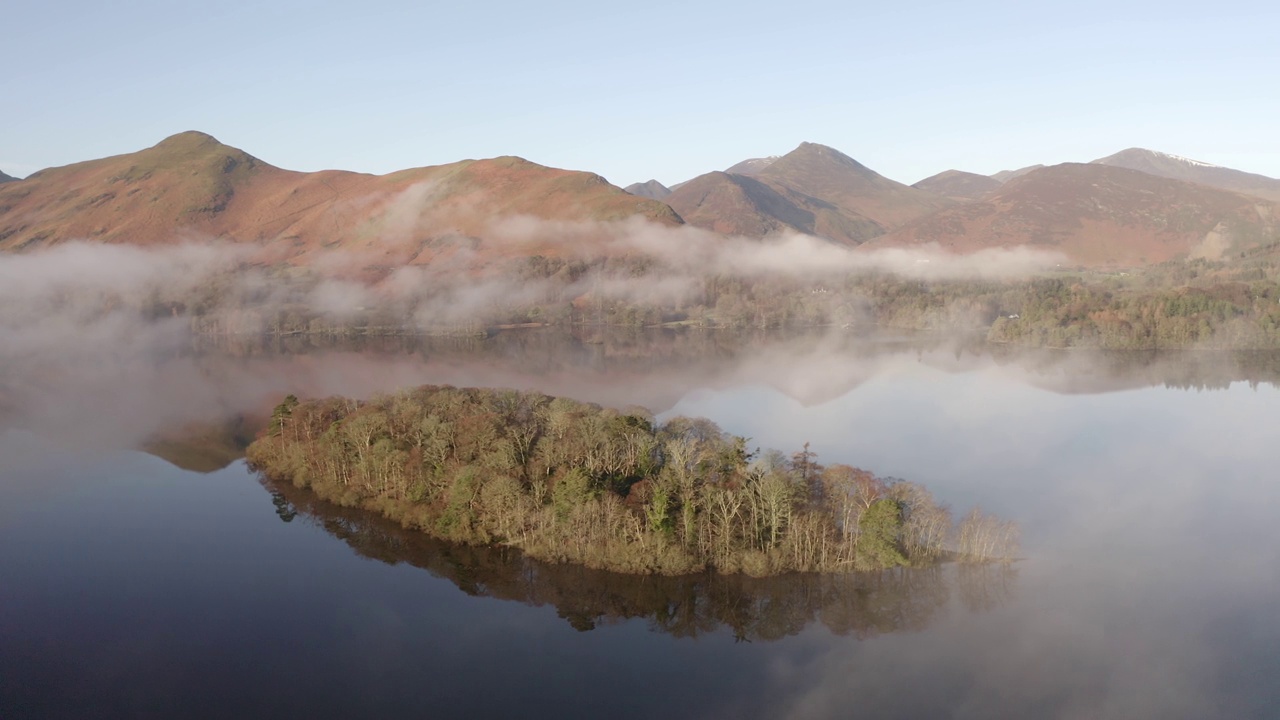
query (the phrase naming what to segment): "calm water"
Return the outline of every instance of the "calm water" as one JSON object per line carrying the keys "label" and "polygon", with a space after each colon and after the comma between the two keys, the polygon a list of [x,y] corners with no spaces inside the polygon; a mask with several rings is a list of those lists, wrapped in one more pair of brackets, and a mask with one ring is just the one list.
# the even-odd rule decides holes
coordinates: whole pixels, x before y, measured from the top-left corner
{"label": "calm water", "polygon": [[[484,342],[379,341],[371,347],[244,346],[196,353],[168,347],[0,371],[0,717],[243,716],[642,717],[1270,718],[1280,713],[1280,500],[1279,359],[1268,356],[1101,356],[1014,352],[918,342],[676,335],[570,338],[543,333],[515,333]],[[1022,523],[1027,560],[1008,571],[933,570],[847,577],[721,578],[631,578],[530,562],[502,549],[449,547],[360,513],[327,506],[292,488],[265,486],[235,459],[237,443],[284,392],[368,394],[423,382],[527,387],[617,405],[640,403],[664,414],[706,415],[759,446],[795,450],[808,441],[825,462],[847,462],[926,484],[961,513],[976,504]]]}

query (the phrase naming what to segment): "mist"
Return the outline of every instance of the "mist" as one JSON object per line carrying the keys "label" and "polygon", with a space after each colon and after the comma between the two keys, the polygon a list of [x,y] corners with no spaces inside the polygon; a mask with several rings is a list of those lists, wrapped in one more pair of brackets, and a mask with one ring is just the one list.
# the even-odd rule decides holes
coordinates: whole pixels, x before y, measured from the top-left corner
{"label": "mist", "polygon": [[[554,222],[519,216],[489,221],[483,239],[444,237],[430,263],[409,254],[410,240],[441,222],[417,210],[432,188],[416,186],[390,205],[380,226],[386,235],[363,249],[328,250],[306,256],[304,266],[262,265],[262,251],[252,246],[209,240],[148,248],[75,242],[26,253],[0,255],[0,361],[37,355],[64,356],[92,346],[94,353],[114,351],[112,338],[126,338],[129,353],[171,342],[171,333],[194,311],[218,317],[204,332],[259,333],[271,330],[272,317],[296,309],[338,324],[382,310],[406,331],[490,320],[512,310],[540,304],[612,301],[671,309],[697,301],[707,277],[786,280],[807,287],[852,274],[882,273],[923,280],[1019,278],[1056,265],[1063,259],[1054,254],[1025,249],[992,249],[965,256],[950,255],[934,247],[863,251],[794,233],[763,240],[727,237],[690,227],[669,227],[638,219],[612,223]],[[573,277],[550,279],[518,275],[520,253],[542,247],[560,256],[588,262],[610,257],[640,259],[653,263],[642,275],[592,264]]]}
{"label": "mist", "polygon": [[[669,680],[672,695],[707,697],[706,716],[822,718],[850,709],[883,716],[1205,717],[1257,715],[1259,697],[1241,663],[1267,676],[1280,630],[1269,618],[1280,595],[1280,553],[1269,539],[1278,492],[1268,473],[1279,459],[1268,435],[1280,391],[1273,380],[1245,383],[1252,371],[1227,357],[1120,359],[1108,354],[997,351],[945,342],[861,341],[832,332],[780,339],[753,333],[736,341],[713,333],[657,333],[649,339],[621,331],[595,345],[534,330],[476,342],[442,338],[356,350],[311,348],[288,353],[264,344],[236,352],[181,354],[39,388],[38,438],[1,432],[7,468],[40,465],[62,443],[90,439],[84,466],[120,463],[120,447],[189,422],[214,421],[232,412],[265,414],[282,393],[367,396],[425,382],[535,389],[618,406],[646,404],[664,418],[681,414],[709,417],[757,447],[794,451],[807,441],[823,463],[846,462],[926,485],[958,513],[976,504],[1022,523],[1026,546],[1011,599],[977,611],[955,591],[928,624],[861,639],[833,636],[817,623],[781,640],[740,645],[714,631],[698,640],[654,635],[633,620],[593,631],[590,642],[621,643],[634,651],[609,657],[663,658],[690,681]],[[488,614],[469,609],[459,662],[473,662],[513,638],[561,649],[583,642],[553,610],[502,602]],[[474,599],[414,568],[381,566],[360,560],[362,584],[389,593],[411,581],[438,609]],[[423,632],[422,599],[384,604],[379,615],[401,638]],[[242,469],[234,467],[208,478],[178,472],[169,484],[208,488],[235,482]],[[359,613],[341,647],[359,647],[382,626]],[[624,660],[597,660],[619,673],[641,671]],[[734,673],[695,673],[719,657]],[[125,454],[131,473],[152,467]],[[44,497],[53,489],[29,488],[26,497]],[[1207,377],[1204,386],[1183,386],[1193,377]],[[259,511],[272,513],[264,494]]]}
{"label": "mist", "polygon": [[[236,297],[247,326],[269,330],[269,312],[305,305],[334,318],[353,316],[377,305],[411,298],[420,323],[439,322],[433,314],[529,301],[560,290],[545,281],[518,288],[496,277],[453,279],[413,265],[370,281],[328,276],[296,284],[232,246],[182,246],[154,250],[76,245],[0,259],[0,445],[13,509],[0,510],[0,525],[37,538],[29,508],[75,504],[58,474],[78,477],[77,492],[93,493],[111,472],[150,479],[155,494],[186,486],[205,492],[246,480],[240,463],[206,477],[175,469],[156,481],[162,461],[130,450],[213,437],[232,419],[258,428],[283,394],[369,396],[427,383],[537,390],[618,407],[646,405],[662,419],[680,415],[709,417],[756,448],[794,452],[808,442],[821,463],[844,462],[925,485],[958,513],[977,505],[1022,524],[1025,552],[1012,598],[979,613],[954,593],[928,625],[863,639],[833,636],[817,623],[776,642],[736,645],[721,632],[698,640],[649,634],[636,620],[596,630],[590,641],[621,644],[604,662],[619,677],[644,671],[625,659],[661,657],[676,673],[671,696],[704,696],[707,716],[821,718],[849,710],[884,716],[1200,717],[1222,713],[1248,717],[1275,694],[1244,671],[1269,674],[1280,631],[1269,619],[1280,592],[1271,508],[1280,500],[1269,472],[1280,462],[1270,438],[1280,367],[1250,355],[1194,353],[1153,354],[1029,351],[967,343],[955,337],[860,336],[834,327],[803,333],[564,327],[500,332],[485,338],[276,336],[250,332],[218,336],[194,334],[187,314],[201,297]],[[334,646],[357,653],[389,626],[400,639],[424,632],[423,597],[401,598],[407,577],[439,608],[476,601],[415,568],[374,566],[326,536],[311,561],[338,546],[368,587],[406,602],[381,602],[376,620],[357,612]],[[553,610],[506,603],[466,607],[465,642],[432,642],[458,664],[475,663],[512,641],[556,649],[567,659],[582,643]],[[656,283],[601,271],[572,281],[584,293],[679,298],[699,265],[690,251],[685,268]],[[767,253],[807,243],[785,238],[753,245],[766,249],[741,269],[765,267]],[[399,664],[384,669],[390,678],[410,664],[393,643],[379,651]],[[271,516],[271,501],[259,491],[253,511]],[[735,673],[700,673],[711,662]]]}
{"label": "mist", "polygon": [[[1224,693],[1211,672],[1229,653],[1198,618],[1225,593],[1248,599],[1226,616],[1232,621],[1277,596],[1276,579],[1255,572],[1280,560],[1270,549],[1224,565],[1205,547],[1271,547],[1262,533],[1275,491],[1249,473],[1274,462],[1260,433],[1277,398],[1275,368],[1229,355],[1132,356],[1018,351],[976,346],[945,334],[931,339],[855,336],[837,327],[790,333],[549,329],[477,339],[428,337],[321,343],[271,334],[280,315],[303,310],[331,322],[398,322],[392,333],[482,321],[519,306],[606,300],[677,307],[698,299],[707,276],[785,281],[816,288],[850,274],[876,273],[920,280],[1017,280],[1063,262],[1051,253],[996,249],[958,258],[934,248],[858,250],[793,233],[758,241],[645,223],[559,223],[516,217],[493,222],[483,239],[447,238],[432,263],[418,265],[407,256],[375,273],[367,270],[414,245],[415,218],[391,224],[385,248],[330,252],[311,267],[263,266],[253,247],[210,241],[152,248],[74,243],[30,253],[0,256],[0,431],[11,467],[36,466],[53,452],[71,452],[90,462],[125,449],[224,441],[230,427],[258,428],[282,395],[367,397],[428,383],[535,390],[619,407],[646,406],[662,417],[707,416],[759,448],[793,452],[808,442],[823,463],[844,462],[923,484],[958,511],[978,505],[1023,524],[1028,558],[1019,568],[1025,598],[979,619],[953,607],[928,635],[930,647],[981,649],[921,653],[912,637],[841,646],[806,633],[785,647],[759,684],[771,692],[754,706],[779,717],[825,717],[851,705],[883,713],[899,705],[877,695],[875,689],[942,676],[967,689],[916,694],[911,705],[921,715],[959,707],[961,716],[989,716],[997,687],[1026,688],[1001,699],[1005,706],[1034,708],[1048,694],[1069,697],[1061,717],[1197,716]],[[510,260],[535,247],[584,262],[575,277],[519,279]],[[1168,575],[1168,556],[1215,582],[1216,589],[1190,595]],[[1135,651],[1092,627],[1124,617]],[[1175,587],[1182,594],[1155,619],[1126,607],[1156,604]],[[646,258],[649,270],[638,276],[596,258]],[[1147,699],[1142,695],[1156,681],[1175,685],[1179,692]],[[1126,654],[1157,669],[1143,673],[1116,659]],[[1164,619],[1170,614],[1191,620],[1172,633]],[[40,498],[48,489],[34,484],[21,492]],[[192,318],[216,318],[212,332]]]}
{"label": "mist", "polygon": [[1024,277],[1055,267],[1067,261],[1060,253],[1021,246],[1009,248],[991,248],[968,254],[948,253],[934,243],[914,248],[850,248],[821,238],[788,231],[762,239],[722,235],[690,226],[671,227],[638,218],[612,223],[547,221],[522,215],[493,220],[486,236],[497,242],[517,246],[538,242],[569,242],[607,254],[637,253],[658,258],[677,273],[755,277],[773,275],[817,277],[854,273],[880,272],[918,279],[1006,279]]}

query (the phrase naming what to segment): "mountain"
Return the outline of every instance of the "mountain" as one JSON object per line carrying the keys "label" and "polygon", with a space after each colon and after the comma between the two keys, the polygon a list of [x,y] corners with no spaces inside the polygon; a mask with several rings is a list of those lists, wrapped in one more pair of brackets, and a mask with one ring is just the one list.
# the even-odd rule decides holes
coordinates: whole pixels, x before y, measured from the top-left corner
{"label": "mountain", "polygon": [[671,194],[671,190],[655,179],[642,183],[635,183],[624,188],[625,192],[634,195],[660,201],[664,199]]}
{"label": "mountain", "polygon": [[889,180],[830,147],[804,142],[789,154],[750,167],[751,173],[712,172],[676,186],[665,200],[687,223],[715,231],[760,238],[786,229],[816,235],[841,244],[856,245],[882,234],[903,223],[950,205],[953,201]]}
{"label": "mountain", "polygon": [[745,160],[730,167],[725,172],[732,174],[751,176],[757,174],[778,160],[782,156],[771,156],[763,158],[754,158]]}
{"label": "mountain", "polygon": [[788,229],[802,232],[813,225],[813,214],[797,206],[771,187],[749,177],[716,171],[696,177],[679,185],[666,199],[667,203],[689,224],[719,233],[752,237],[762,237]]}
{"label": "mountain", "polygon": [[789,230],[828,238],[841,243],[854,244],[881,233],[880,227],[868,219],[748,176],[719,172],[712,172],[685,182],[665,200],[689,224],[719,233],[759,238]]}
{"label": "mountain", "polygon": [[1218,166],[1170,154],[1138,148],[1131,148],[1092,162],[1098,164],[1131,169],[1166,178],[1195,183],[1280,202],[1280,180],[1260,175]]}
{"label": "mountain", "polygon": [[8,175],[1,171],[0,172],[0,183],[13,182],[18,181],[18,178],[13,177]]}
{"label": "mountain", "polygon": [[1001,183],[1005,183],[1015,178],[1045,167],[1045,165],[1037,164],[1014,170],[1006,170],[995,173],[990,177]]}
{"label": "mountain", "polygon": [[[487,249],[482,240],[493,232],[495,217],[520,216],[559,221],[612,221],[638,216],[674,226],[682,222],[667,205],[625,193],[596,174],[548,168],[514,157],[462,161],[446,165],[412,169],[381,176],[339,171],[305,173],[282,170],[200,132],[185,132],[139,152],[43,170],[20,182],[0,185],[0,250],[26,249],[80,239],[143,245],[173,243],[188,238],[213,238],[259,246],[258,260],[306,262],[312,255],[333,248],[368,251],[388,265],[427,261],[457,248],[447,240],[457,237],[483,260]],[[526,228],[522,238],[541,244],[530,252],[553,255],[561,249],[545,238],[531,239]],[[511,253],[509,245],[491,248],[495,253]]]}
{"label": "mountain", "polygon": [[981,199],[986,195],[1000,187],[1002,183],[992,177],[956,170],[948,170],[913,184],[911,187],[954,200],[962,202]]}
{"label": "mountain", "polygon": [[949,251],[970,252],[990,247],[1025,247],[1062,252],[1071,262],[1093,266],[1153,263],[1181,257],[1217,257],[1273,240],[1280,227],[1280,206],[1261,199],[1127,169],[1103,165],[1070,163],[1035,170],[1012,180],[984,200],[948,209],[907,225],[870,243],[869,247],[903,246],[934,243]]}
{"label": "mountain", "polygon": [[887,230],[952,204],[947,200],[886,178],[830,147],[806,142],[791,152],[779,158],[757,173],[757,178],[857,214],[874,222]]}

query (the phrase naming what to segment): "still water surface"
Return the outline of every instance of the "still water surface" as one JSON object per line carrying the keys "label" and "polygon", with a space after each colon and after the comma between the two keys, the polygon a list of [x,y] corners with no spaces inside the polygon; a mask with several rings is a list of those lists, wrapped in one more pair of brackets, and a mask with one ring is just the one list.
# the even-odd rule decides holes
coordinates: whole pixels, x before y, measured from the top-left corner
{"label": "still water surface", "polygon": [[[474,343],[307,349],[269,347],[124,358],[108,369],[53,368],[0,385],[0,717],[250,716],[646,717],[1264,718],[1280,710],[1280,529],[1279,525],[1280,393],[1271,380],[1275,359],[1046,355],[916,343],[707,337],[579,338],[530,334]],[[1010,570],[935,570],[836,577],[631,578],[531,562],[502,549],[449,547],[355,511],[333,508],[291,488],[265,485],[235,458],[237,442],[284,392],[369,394],[423,382],[530,387],[616,405],[643,404],[662,414],[704,415],[761,446],[793,451],[808,441],[825,462],[846,462],[925,484],[960,513],[976,504],[1022,523],[1027,559]]]}

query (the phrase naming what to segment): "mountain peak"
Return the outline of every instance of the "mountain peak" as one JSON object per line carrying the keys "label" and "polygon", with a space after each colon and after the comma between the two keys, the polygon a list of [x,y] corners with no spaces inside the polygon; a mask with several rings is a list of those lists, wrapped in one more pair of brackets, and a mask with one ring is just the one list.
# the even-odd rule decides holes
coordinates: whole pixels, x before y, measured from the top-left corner
{"label": "mountain peak", "polygon": [[726,169],[725,172],[733,174],[752,176],[757,174],[778,160],[781,156],[775,155],[759,158],[751,158],[740,162]]}
{"label": "mountain peak", "polygon": [[1173,154],[1143,148],[1133,147],[1121,151],[1111,156],[1094,161],[1099,164],[1119,164],[1107,161],[1129,158],[1143,158],[1160,161],[1181,163],[1189,166],[1207,168],[1216,168],[1221,167],[1216,165]]}
{"label": "mountain peak", "polygon": [[1173,154],[1140,148],[1129,148],[1109,156],[1095,160],[1091,164],[1126,168],[1165,178],[1186,181],[1275,201],[1280,200],[1280,180],[1219,166]]}
{"label": "mountain peak", "polygon": [[142,163],[165,167],[184,165],[195,163],[202,166],[213,161],[217,164],[240,165],[254,167],[265,164],[239,149],[222,143],[212,136],[198,131],[187,131],[170,136],[153,146],[134,154]]}
{"label": "mountain peak", "polygon": [[656,200],[663,200],[671,194],[671,190],[655,179],[650,180],[642,183],[635,183],[624,188],[624,191],[630,194]]}
{"label": "mountain peak", "polygon": [[851,157],[829,146],[810,142],[802,142],[796,149],[779,159],[784,160],[788,158],[808,158],[829,160],[861,169],[867,171],[868,169]]}
{"label": "mountain peak", "polygon": [[6,174],[2,171],[0,171],[0,183],[11,182],[17,181],[19,179]]}
{"label": "mountain peak", "polygon": [[757,174],[763,178],[770,178],[784,182],[799,190],[820,198],[827,199],[821,192],[837,188],[847,189],[869,183],[876,186],[892,182],[841,152],[827,146],[809,142],[803,142],[793,150],[772,162]]}
{"label": "mountain peak", "polygon": [[155,148],[175,149],[180,148],[192,148],[204,146],[219,146],[223,145],[211,135],[198,131],[191,130],[182,132],[169,136],[156,145]]}

